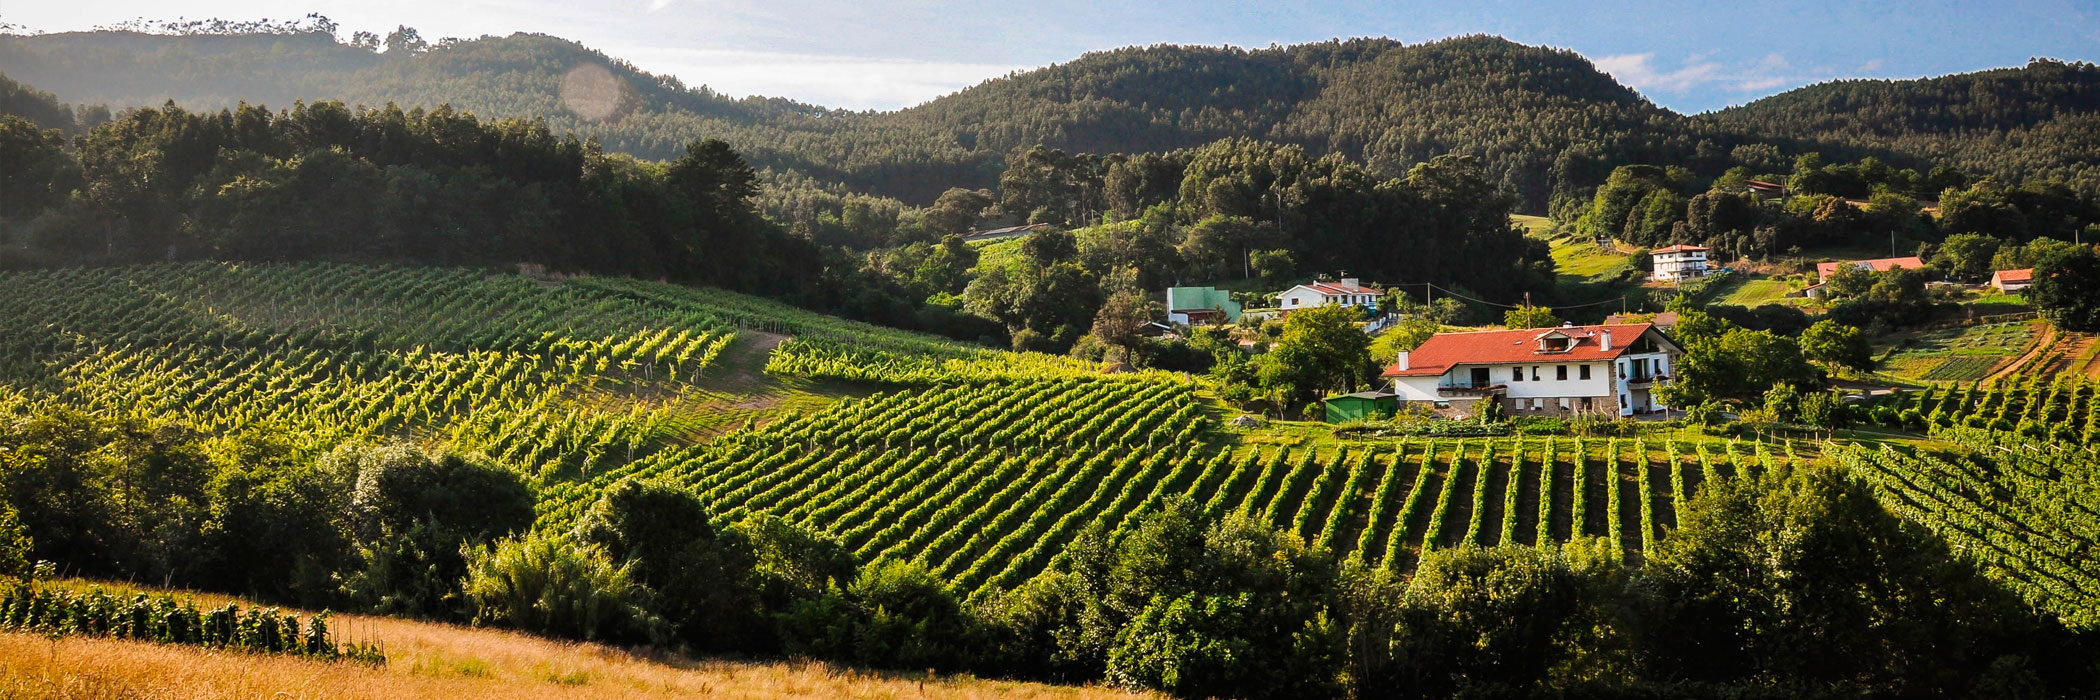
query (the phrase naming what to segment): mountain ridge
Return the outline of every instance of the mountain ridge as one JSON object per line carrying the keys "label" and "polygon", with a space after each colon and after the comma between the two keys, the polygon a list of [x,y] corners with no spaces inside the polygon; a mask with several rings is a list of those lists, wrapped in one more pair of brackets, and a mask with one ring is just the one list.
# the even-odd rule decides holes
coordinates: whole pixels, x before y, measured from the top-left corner
{"label": "mountain ridge", "polygon": [[[994,183],[1008,153],[1038,144],[1078,153],[1162,152],[1240,136],[1300,145],[1317,154],[1338,153],[1389,177],[1445,152],[1479,157],[1530,210],[1597,185],[1615,164],[1664,162],[1717,172],[1739,162],[1743,145],[1770,163],[1812,150],[1845,160],[1872,155],[1907,166],[1937,161],[2006,177],[2047,176],[2100,192],[2099,151],[2076,133],[2099,113],[2100,75],[2090,64],[2049,61],[1913,81],[1845,80],[1797,88],[1727,109],[1688,115],[1657,105],[1575,52],[1475,34],[1410,45],[1376,37],[1259,48],[1164,44],[1088,52],[1070,61],[998,77],[905,109],[855,112],[767,97],[734,98],[647,71],[581,43],[539,33],[448,42],[399,58],[338,42],[325,32],[200,36],[78,31],[64,34],[0,36],[0,63],[11,77],[75,102],[145,107],[171,98],[189,108],[220,108],[246,101],[281,108],[296,100],[338,99],[353,105],[452,106],[489,118],[538,117],[554,128],[598,137],[605,149],[665,160],[695,138],[723,138],[758,165],[922,204],[950,186],[987,187]],[[1920,132],[1931,120],[1902,118],[1904,133],[1876,134],[1847,126],[1860,101],[1901,102],[1907,92],[1928,91],[1950,105],[1971,84],[1988,84],[1990,104],[1941,106],[2004,129]],[[619,81],[622,103],[607,121],[586,120],[563,108],[563,75],[584,64],[598,64]]]}

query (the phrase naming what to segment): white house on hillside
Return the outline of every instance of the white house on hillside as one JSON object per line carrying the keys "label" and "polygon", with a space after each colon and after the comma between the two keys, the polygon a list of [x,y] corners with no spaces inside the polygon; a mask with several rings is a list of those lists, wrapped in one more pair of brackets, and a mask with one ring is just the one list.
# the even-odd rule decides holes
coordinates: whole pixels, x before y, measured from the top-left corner
{"label": "white house on hillside", "polygon": [[1664,409],[1652,390],[1668,383],[1681,349],[1651,324],[1643,323],[1437,334],[1411,352],[1401,352],[1396,363],[1381,375],[1393,381],[1394,392],[1402,402],[1431,402],[1467,413],[1480,400],[1500,400],[1512,414],[1531,412],[1559,415],[1594,413],[1627,416]]}
{"label": "white house on hillside", "polygon": [[1698,278],[1707,274],[1709,248],[1700,246],[1682,245],[1674,245],[1651,251],[1651,280],[1666,282]]}
{"label": "white house on hillside", "polygon": [[1278,295],[1278,307],[1285,312],[1306,308],[1331,305],[1374,306],[1383,292],[1381,288],[1362,286],[1357,278],[1344,278],[1337,282],[1317,282],[1296,286]]}

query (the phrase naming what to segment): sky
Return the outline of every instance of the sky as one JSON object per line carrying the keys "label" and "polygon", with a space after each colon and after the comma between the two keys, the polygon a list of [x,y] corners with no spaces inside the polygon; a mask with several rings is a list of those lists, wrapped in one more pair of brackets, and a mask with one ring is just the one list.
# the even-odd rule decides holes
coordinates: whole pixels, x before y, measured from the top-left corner
{"label": "sky", "polygon": [[1316,3],[1171,0],[1156,2],[979,2],[760,0],[312,0],[303,4],[269,0],[70,0],[8,3],[0,12],[0,22],[47,32],[88,29],[133,19],[293,19],[313,11],[339,22],[343,33],[414,27],[427,39],[535,32],[569,38],[650,71],[734,96],[760,94],[836,108],[888,110],[911,106],[1011,72],[1072,60],[1085,52],[1138,44],[1177,43],[1259,47],[1358,36],[1383,36],[1412,44],[1467,34],[1497,34],[1521,42],[1573,49],[1660,105],[1688,114],[1719,108],[1835,78],[1911,78],[2025,64],[2031,56],[2100,62],[2100,0],[2004,0],[1996,2],[1634,2],[1380,1]]}

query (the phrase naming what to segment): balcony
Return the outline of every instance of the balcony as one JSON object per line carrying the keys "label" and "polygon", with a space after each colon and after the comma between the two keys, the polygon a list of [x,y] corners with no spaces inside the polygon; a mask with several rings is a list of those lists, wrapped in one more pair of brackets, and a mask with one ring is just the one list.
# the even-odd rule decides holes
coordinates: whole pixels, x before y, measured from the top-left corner
{"label": "balcony", "polygon": [[1652,386],[1659,381],[1666,383],[1669,381],[1669,376],[1662,374],[1648,374],[1644,373],[1630,376],[1627,381],[1629,387],[1635,387]]}
{"label": "balcony", "polygon": [[1506,392],[1506,386],[1499,384],[1477,385],[1463,384],[1461,385],[1442,385],[1438,387],[1438,395],[1444,397],[1478,397],[1502,395]]}

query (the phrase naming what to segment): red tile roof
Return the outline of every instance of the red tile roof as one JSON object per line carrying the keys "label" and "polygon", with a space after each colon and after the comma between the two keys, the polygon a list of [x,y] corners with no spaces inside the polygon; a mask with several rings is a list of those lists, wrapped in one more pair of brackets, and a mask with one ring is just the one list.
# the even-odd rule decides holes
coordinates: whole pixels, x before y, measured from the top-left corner
{"label": "red tile roof", "polygon": [[[1505,364],[1608,360],[1618,358],[1633,343],[1652,328],[1652,323],[1612,325],[1566,326],[1552,328],[1450,333],[1437,334],[1408,354],[1409,368],[1402,371],[1397,363],[1382,373],[1383,377],[1440,375],[1459,364]],[[1554,331],[1573,339],[1570,349],[1564,352],[1539,352],[1538,339]],[[1603,350],[1601,334],[1606,331],[1611,333],[1613,344],[1611,349]]]}
{"label": "red tile roof", "polygon": [[1320,282],[1316,281],[1303,286],[1325,295],[1370,294],[1378,294],[1382,291],[1375,287],[1369,287],[1358,284],[1347,285],[1335,282]]}
{"label": "red tile roof", "polygon": [[2031,282],[2033,270],[2031,268],[2027,269],[2001,270],[1995,272],[1994,275],[2000,283],[2007,282]]}
{"label": "red tile roof", "polygon": [[1707,251],[1711,249],[1707,247],[1680,244],[1663,248],[1651,250],[1651,254],[1658,253],[1680,252],[1703,251]]}
{"label": "red tile roof", "polygon": [[1848,261],[1835,261],[1818,263],[1817,268],[1819,279],[1826,278],[1837,270],[1840,264],[1869,265],[1876,272],[1885,272],[1894,268],[1918,269],[1924,267],[1922,260],[1915,256],[1906,257]]}

